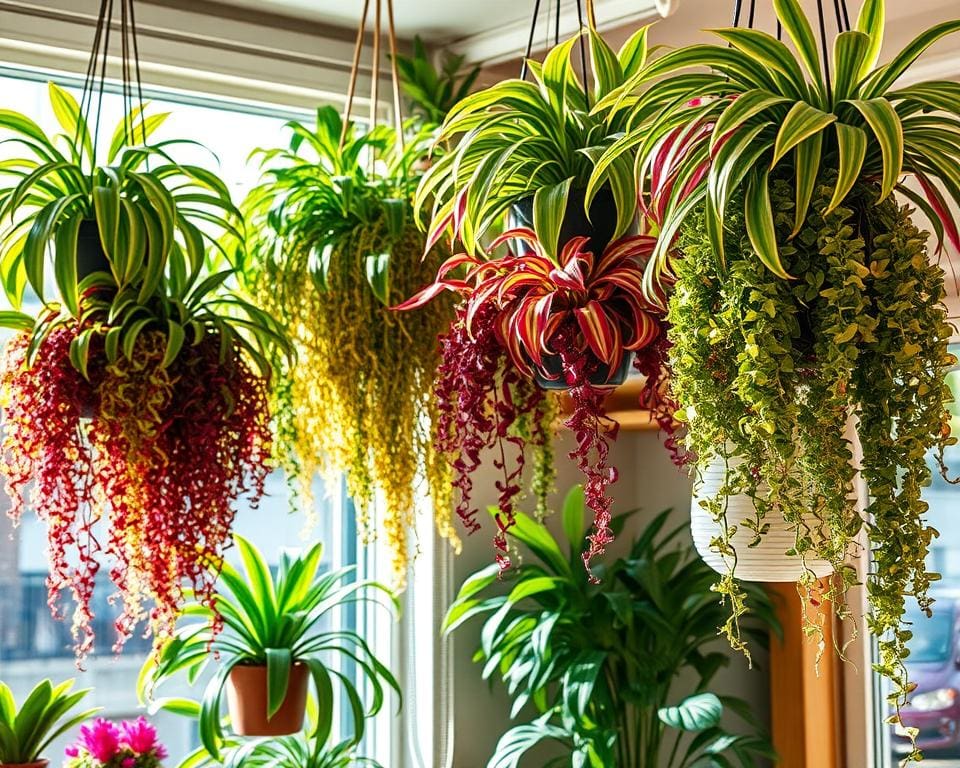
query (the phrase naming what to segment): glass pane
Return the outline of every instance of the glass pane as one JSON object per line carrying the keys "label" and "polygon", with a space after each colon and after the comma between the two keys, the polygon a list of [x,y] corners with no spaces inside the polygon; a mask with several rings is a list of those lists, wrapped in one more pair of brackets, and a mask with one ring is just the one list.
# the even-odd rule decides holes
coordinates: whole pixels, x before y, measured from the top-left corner
{"label": "glass pane", "polygon": [[[929,506],[929,522],[942,534],[933,544],[928,566],[944,576],[933,593],[936,599],[932,618],[928,618],[914,607],[908,614],[914,636],[909,645],[911,652],[907,665],[910,677],[917,685],[910,704],[901,714],[904,726],[919,728],[918,744],[925,754],[922,768],[960,768],[960,516],[960,486],[948,484],[941,476],[932,456],[933,482],[924,494]],[[895,768],[909,748],[901,727],[883,725],[879,717],[884,756],[878,763],[884,768]],[[960,446],[951,446],[946,458],[953,475],[960,471]],[[960,371],[953,371],[947,377],[955,398],[960,397]],[[960,436],[960,405],[955,401],[951,406],[953,414],[953,432]]]}
{"label": "glass pane", "polygon": [[[14,530],[5,512],[10,502],[0,493],[0,679],[10,685],[18,702],[44,677],[59,681],[76,677],[78,687],[94,687],[89,703],[104,708],[103,716],[113,719],[131,718],[141,713],[136,698],[136,677],[152,641],[145,637],[132,637],[119,657],[112,655],[113,621],[119,609],[110,603],[111,587],[105,567],[98,581],[95,601],[97,646],[82,671],[75,668],[69,622],[52,619],[47,603],[45,537],[44,525],[27,512],[20,527]],[[216,149],[220,172],[238,202],[258,180],[257,164],[246,162],[251,151],[258,146],[272,146],[282,139],[282,127],[291,115],[267,115],[154,97],[150,111],[173,113],[155,138],[189,138]],[[303,547],[304,515],[289,515],[289,493],[285,479],[279,472],[268,479],[267,494],[256,509],[240,506],[234,530],[254,542],[275,566],[283,549]],[[326,568],[356,563],[356,537],[351,515],[345,512],[340,488],[330,495],[318,480],[315,489],[315,527],[310,532],[309,541],[323,540]],[[5,104],[27,114],[51,132],[57,129],[43,78],[24,79],[0,75],[0,87]],[[194,724],[175,715],[161,714],[154,718],[173,765],[198,744]],[[117,94],[106,94],[100,143],[108,142],[115,124],[121,118],[122,98]],[[178,160],[217,168],[208,151],[189,147],[176,150]],[[199,697],[202,687],[178,689],[172,681],[164,686],[163,695]],[[57,765],[67,738],[58,740],[48,751],[52,765]],[[356,627],[355,611],[334,619],[346,628]],[[17,151],[14,144],[0,145],[0,159]],[[67,597],[63,604],[68,613],[72,606]],[[3,332],[0,344],[9,337]]]}

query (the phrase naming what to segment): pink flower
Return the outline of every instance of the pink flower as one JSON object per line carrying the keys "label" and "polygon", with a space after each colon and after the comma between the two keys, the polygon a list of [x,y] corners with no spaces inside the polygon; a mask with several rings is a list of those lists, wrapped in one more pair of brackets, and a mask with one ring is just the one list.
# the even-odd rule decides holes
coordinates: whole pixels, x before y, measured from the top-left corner
{"label": "pink flower", "polygon": [[83,726],[80,731],[79,746],[101,763],[105,763],[115,757],[119,751],[120,732],[116,725],[109,721],[98,717],[91,726]]}
{"label": "pink flower", "polygon": [[80,749],[75,745],[70,745],[65,748],[65,754],[67,757],[74,758],[79,757]]}
{"label": "pink flower", "polygon": [[[125,721],[121,725],[122,744],[137,755],[145,755],[153,752],[158,759],[166,758],[166,750],[158,743],[156,729],[142,716],[133,722]],[[127,768],[126,763],[123,768]]]}
{"label": "pink flower", "polygon": [[130,756],[123,759],[121,764],[122,768],[135,768],[137,762],[135,758]]}

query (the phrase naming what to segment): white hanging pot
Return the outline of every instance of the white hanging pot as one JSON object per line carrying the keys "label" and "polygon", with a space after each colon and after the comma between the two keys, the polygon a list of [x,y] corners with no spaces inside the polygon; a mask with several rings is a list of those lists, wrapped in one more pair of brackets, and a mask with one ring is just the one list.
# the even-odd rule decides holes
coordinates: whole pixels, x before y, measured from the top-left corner
{"label": "white hanging pot", "polygon": [[[795,534],[776,509],[767,510],[762,521],[770,527],[755,547],[748,546],[755,538],[754,532],[741,524],[743,520],[755,517],[753,499],[745,495],[734,495],[726,499],[726,523],[738,527],[730,542],[737,555],[734,575],[738,580],[762,582],[798,582],[807,570],[812,571],[818,579],[833,572],[830,562],[808,558],[804,565],[799,557],[784,554],[795,546]],[[711,548],[710,542],[721,534],[720,527],[708,510],[700,503],[716,497],[725,480],[728,466],[734,468],[742,459],[717,456],[702,473],[700,483],[695,486],[691,510],[691,530],[696,549],[705,563],[719,573],[729,573],[734,564],[732,556],[725,556]]]}

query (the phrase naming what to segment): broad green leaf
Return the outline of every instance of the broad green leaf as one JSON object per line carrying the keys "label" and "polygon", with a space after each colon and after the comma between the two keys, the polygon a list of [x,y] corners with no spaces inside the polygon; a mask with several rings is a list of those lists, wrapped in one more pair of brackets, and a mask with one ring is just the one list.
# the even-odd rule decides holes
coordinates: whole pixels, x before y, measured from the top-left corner
{"label": "broad green leaf", "polygon": [[861,94],[864,99],[869,99],[885,95],[893,85],[909,68],[923,52],[940,39],[946,36],[960,31],[960,20],[953,20],[940,23],[924,31],[903,49],[887,64],[873,72],[868,78],[864,84]]}
{"label": "broad green leaf", "polygon": [[785,80],[784,84],[791,98],[803,98],[806,93],[806,81],[794,55],[786,45],[771,35],[761,30],[745,28],[730,28],[712,30],[720,37],[755,60],[758,66],[767,68],[780,74]]}
{"label": "broad green leaf", "polygon": [[820,169],[823,139],[823,132],[817,132],[796,146],[795,159],[796,187],[796,203],[795,222],[791,237],[795,236],[800,230],[805,220],[815,188]]}
{"label": "broad green leaf", "polygon": [[796,146],[810,137],[821,132],[829,125],[837,120],[835,115],[821,111],[803,102],[797,102],[790,110],[779,129],[775,143],[773,157],[769,168],[773,169],[782,158]]}
{"label": "broad green leaf", "polygon": [[69,312],[74,316],[79,316],[79,300],[77,266],[77,258],[78,235],[81,222],[81,216],[74,216],[60,224],[56,232],[56,237],[54,259],[54,274],[59,292]]}
{"label": "broad green leaf", "polygon": [[883,165],[880,200],[884,199],[891,193],[898,182],[903,169],[904,147],[903,127],[895,110],[886,98],[875,98],[868,100],[850,100],[846,103],[852,104],[864,118],[876,137],[881,149]]}
{"label": "broad green leaf", "polygon": [[265,648],[267,672],[267,716],[268,720],[274,717],[285,701],[289,687],[290,674],[293,662],[292,654],[290,648]]}
{"label": "broad green leaf", "polygon": [[869,42],[867,53],[861,62],[857,77],[858,81],[863,78],[876,66],[882,48],[885,22],[885,0],[863,0],[856,24],[856,30],[867,35]]}
{"label": "broad green leaf", "polygon": [[870,38],[861,32],[843,32],[836,37],[834,45],[834,74],[833,91],[836,102],[840,102],[852,96],[860,79],[864,60],[869,56]]}
{"label": "broad green leaf", "polygon": [[565,497],[562,510],[562,526],[570,546],[572,556],[576,556],[580,551],[586,530],[585,507],[585,497],[582,485],[577,484],[572,487]]}
{"label": "broad green leaf", "polygon": [[794,44],[801,60],[821,95],[826,99],[825,86],[821,68],[819,47],[808,20],[798,0],[773,0],[774,9],[785,31]]}
{"label": "broad green leaf", "polygon": [[167,343],[163,359],[161,363],[161,368],[165,368],[172,364],[177,357],[183,345],[186,336],[183,326],[171,319],[168,319],[167,338]]}
{"label": "broad green leaf", "polygon": [[538,238],[547,256],[556,261],[558,257],[559,237],[562,224],[566,214],[570,188],[573,181],[572,176],[561,183],[538,189],[534,197],[534,227]]}
{"label": "broad green leaf", "polygon": [[825,213],[829,213],[842,203],[846,196],[860,178],[860,174],[867,151],[867,137],[864,131],[859,128],[838,122],[835,125],[837,133],[839,164],[837,183],[829,205]]}
{"label": "broad green leaf", "polygon": [[722,701],[713,693],[703,693],[686,698],[678,706],[661,708],[658,712],[659,720],[669,726],[687,732],[694,732],[706,730],[719,724],[723,711]]}
{"label": "broad green leaf", "polygon": [[[54,114],[63,129],[71,145],[80,147],[92,165],[94,161],[94,155],[91,137],[86,122],[81,115],[79,106],[75,98],[67,91],[51,81],[48,85],[48,94]],[[76,158],[78,164],[80,159],[79,154]]]}
{"label": "broad green leaf", "polygon": [[717,120],[711,135],[711,151],[715,148],[720,140],[726,136],[729,132],[737,129],[752,117],[775,107],[791,103],[789,99],[760,89],[753,89],[745,92],[727,106]]}
{"label": "broad green leaf", "polygon": [[389,305],[390,253],[377,253],[365,255],[365,271],[367,281],[375,297],[384,305]]}
{"label": "broad green leaf", "polygon": [[756,170],[749,177],[745,197],[745,219],[747,232],[753,248],[764,265],[776,275],[784,279],[791,279],[782,266],[779,254],[769,192],[769,172]]}

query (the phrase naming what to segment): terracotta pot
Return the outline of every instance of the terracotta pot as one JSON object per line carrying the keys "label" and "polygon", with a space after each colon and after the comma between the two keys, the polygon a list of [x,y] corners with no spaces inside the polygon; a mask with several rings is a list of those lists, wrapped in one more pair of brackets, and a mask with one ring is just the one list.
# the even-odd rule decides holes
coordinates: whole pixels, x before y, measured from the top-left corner
{"label": "terracotta pot", "polygon": [[227,689],[228,706],[234,732],[243,736],[279,736],[297,733],[303,728],[309,678],[308,667],[298,663],[291,668],[286,698],[280,708],[271,719],[267,718],[267,669],[265,665],[239,665],[234,667],[229,675]]}
{"label": "terracotta pot", "polygon": [[41,759],[34,762],[26,763],[0,763],[0,768],[47,768],[49,761],[45,759]]}
{"label": "terracotta pot", "polygon": [[[543,365],[538,369],[534,368],[534,378],[538,386],[546,390],[569,390],[563,370],[561,355],[549,355],[543,357]],[[630,374],[633,358],[633,353],[628,351],[624,353],[620,364],[617,369],[611,372],[608,365],[601,362],[595,373],[589,377],[589,383],[594,387],[600,389],[614,388],[624,383]]]}
{"label": "terracotta pot", "polygon": [[[746,495],[733,495],[726,500],[726,515],[728,524],[737,526],[737,530],[730,543],[736,554],[735,577],[743,581],[768,582],[796,582],[805,574],[805,567],[819,578],[829,575],[834,570],[829,562],[811,557],[804,564],[799,557],[785,554],[795,546],[795,532],[776,509],[768,510],[763,520],[770,527],[756,546],[749,546],[755,534],[740,522],[747,518],[753,518],[755,511],[753,499]],[[719,573],[727,573],[733,565],[733,557],[722,555],[710,546],[710,542],[720,535],[720,528],[704,504],[710,499],[716,496],[726,479],[727,465],[722,457],[718,455],[702,473],[700,483],[695,487],[691,509],[691,531],[696,549],[706,564]],[[742,462],[742,458],[734,457],[728,461],[733,468]],[[811,519],[811,527],[816,521]]]}

